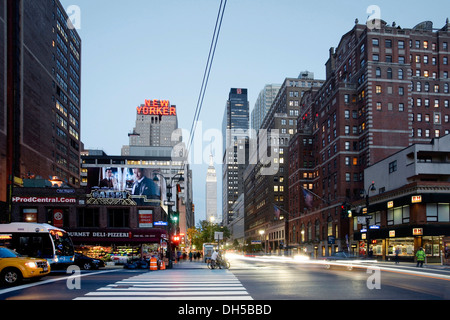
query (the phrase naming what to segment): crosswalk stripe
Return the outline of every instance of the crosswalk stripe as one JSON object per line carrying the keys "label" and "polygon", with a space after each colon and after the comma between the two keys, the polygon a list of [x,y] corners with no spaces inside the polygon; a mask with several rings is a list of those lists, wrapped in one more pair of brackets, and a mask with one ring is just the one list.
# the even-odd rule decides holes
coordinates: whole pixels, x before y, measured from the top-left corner
{"label": "crosswalk stripe", "polygon": [[253,300],[241,282],[228,270],[221,270],[213,274],[205,274],[204,270],[176,270],[171,272],[148,273],[142,274],[110,284],[98,289],[94,292],[89,292],[85,296],[76,298],[75,300]]}

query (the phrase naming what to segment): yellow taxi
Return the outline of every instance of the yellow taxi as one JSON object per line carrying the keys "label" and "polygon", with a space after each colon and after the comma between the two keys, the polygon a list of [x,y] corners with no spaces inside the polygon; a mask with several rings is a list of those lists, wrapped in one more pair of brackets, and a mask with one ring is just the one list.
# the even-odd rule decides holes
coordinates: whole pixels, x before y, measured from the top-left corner
{"label": "yellow taxi", "polygon": [[50,267],[47,260],[43,259],[22,257],[21,255],[5,247],[0,247],[0,284],[8,286],[12,286],[18,284],[24,279],[37,279],[50,273]]}

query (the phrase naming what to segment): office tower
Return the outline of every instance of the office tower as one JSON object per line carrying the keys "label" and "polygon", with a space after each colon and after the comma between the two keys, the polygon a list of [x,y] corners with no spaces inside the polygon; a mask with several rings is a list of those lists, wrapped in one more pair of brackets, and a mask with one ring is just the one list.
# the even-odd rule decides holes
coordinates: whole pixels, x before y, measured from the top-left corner
{"label": "office tower", "polygon": [[[450,129],[449,113],[449,22],[442,29],[434,29],[431,21],[421,23],[411,29],[388,25],[380,20],[378,26],[355,24],[354,28],[341,37],[338,48],[331,48],[329,59],[326,64],[327,81],[320,90],[303,100],[299,123],[299,135],[290,145],[292,157],[297,158],[294,154],[302,155],[305,161],[297,161],[290,171],[291,187],[291,196],[298,194],[298,190],[308,190],[305,196],[301,194],[293,200],[294,215],[290,222],[289,245],[320,255],[328,255],[338,250],[357,250],[361,245],[348,239],[350,225],[348,218],[341,217],[341,207],[344,202],[351,204],[360,201],[367,195],[374,196],[373,190],[364,188],[364,170],[411,145],[418,143],[429,143],[435,138],[448,134]],[[310,206],[305,206],[307,196],[311,196],[314,200]],[[383,185],[375,180],[375,185]],[[376,193],[383,192],[381,187]]]}
{"label": "office tower", "polygon": [[[0,75],[2,86],[0,90],[0,172],[0,200],[4,206],[0,210],[4,214],[10,210],[9,206],[14,184],[17,188],[23,185],[23,179],[40,178],[48,180],[55,176],[67,185],[74,187],[79,186],[80,172],[80,138],[81,60],[81,40],[77,32],[68,21],[68,16],[59,1],[40,1],[6,0],[0,6]],[[4,215],[0,220],[6,220]]]}
{"label": "office tower", "polygon": [[269,84],[264,87],[259,94],[253,110],[251,114],[251,128],[257,132],[260,128],[263,121],[279,91],[282,85],[278,84]]}
{"label": "office tower", "polygon": [[229,94],[229,98],[226,105],[223,120],[223,127],[222,125],[224,147],[222,179],[222,193],[223,197],[222,202],[223,206],[222,211],[222,220],[224,225],[229,224],[233,218],[233,204],[243,192],[243,173],[248,162],[249,115],[248,89],[232,88]]}
{"label": "office tower", "polygon": [[213,221],[217,223],[219,222],[217,212],[217,179],[216,170],[214,166],[214,158],[212,154],[210,157],[210,162],[209,166],[207,170],[206,183],[206,221]]}

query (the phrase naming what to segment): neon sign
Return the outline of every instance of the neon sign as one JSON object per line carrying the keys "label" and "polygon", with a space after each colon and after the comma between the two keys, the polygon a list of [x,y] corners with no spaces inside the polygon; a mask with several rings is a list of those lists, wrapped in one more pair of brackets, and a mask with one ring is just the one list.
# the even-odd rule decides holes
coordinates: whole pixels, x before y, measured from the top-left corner
{"label": "neon sign", "polygon": [[170,106],[170,102],[167,100],[145,100],[145,105],[144,105],[137,107],[137,111],[138,115],[146,115],[169,116],[175,116],[177,115],[176,111],[176,107],[174,107]]}

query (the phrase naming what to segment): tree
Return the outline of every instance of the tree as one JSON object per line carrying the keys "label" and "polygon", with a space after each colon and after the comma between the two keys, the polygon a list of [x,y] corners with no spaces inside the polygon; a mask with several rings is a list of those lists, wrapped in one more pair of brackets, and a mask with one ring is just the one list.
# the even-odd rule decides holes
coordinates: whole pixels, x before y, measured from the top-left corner
{"label": "tree", "polygon": [[204,243],[208,243],[215,242],[214,236],[215,232],[223,232],[224,237],[223,238],[224,243],[228,239],[229,239],[231,234],[228,228],[207,221],[207,220],[203,220],[194,228],[190,228],[188,231],[188,238],[190,233],[192,234],[191,243],[197,247],[195,248],[202,248]]}

